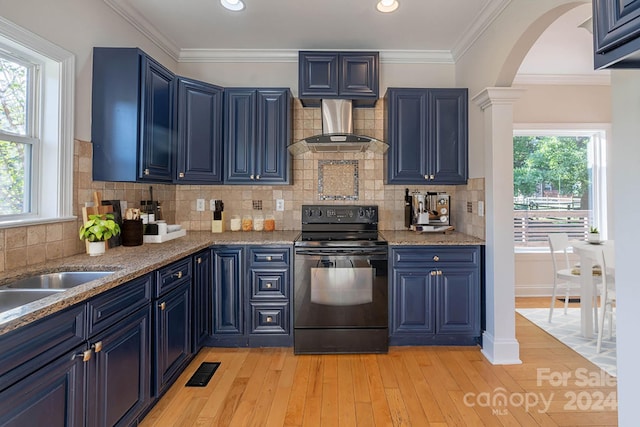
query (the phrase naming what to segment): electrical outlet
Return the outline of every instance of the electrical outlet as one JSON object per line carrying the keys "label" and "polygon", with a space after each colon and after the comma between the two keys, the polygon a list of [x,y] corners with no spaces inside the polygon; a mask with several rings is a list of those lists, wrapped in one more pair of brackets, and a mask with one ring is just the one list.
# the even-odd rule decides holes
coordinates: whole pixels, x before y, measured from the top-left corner
{"label": "electrical outlet", "polygon": [[284,199],[276,199],[276,211],[284,211],[285,206],[284,201]]}
{"label": "electrical outlet", "polygon": [[482,201],[478,201],[478,215],[481,217],[485,216],[484,215],[484,202]]}
{"label": "electrical outlet", "polygon": [[205,200],[203,199],[197,199],[196,204],[196,210],[199,211],[204,211],[205,209]]}

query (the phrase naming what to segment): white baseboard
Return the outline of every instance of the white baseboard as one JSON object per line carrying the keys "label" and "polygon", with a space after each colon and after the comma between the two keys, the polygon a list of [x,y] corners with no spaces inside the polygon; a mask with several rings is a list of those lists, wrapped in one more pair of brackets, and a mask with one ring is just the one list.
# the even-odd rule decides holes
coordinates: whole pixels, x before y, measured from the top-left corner
{"label": "white baseboard", "polygon": [[547,284],[539,284],[535,285],[515,285],[515,297],[551,297],[553,289],[553,285]]}

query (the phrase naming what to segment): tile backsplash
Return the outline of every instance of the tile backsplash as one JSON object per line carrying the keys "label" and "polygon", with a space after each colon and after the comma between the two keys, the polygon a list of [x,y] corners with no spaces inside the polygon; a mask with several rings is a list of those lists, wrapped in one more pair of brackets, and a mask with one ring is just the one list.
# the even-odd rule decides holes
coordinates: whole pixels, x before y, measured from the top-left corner
{"label": "tile backsplash", "polygon": [[[481,238],[485,237],[484,217],[477,216],[477,202],[484,200],[484,178],[470,179],[466,186],[404,186],[384,184],[384,156],[376,153],[307,153],[292,157],[292,185],[281,186],[217,185],[169,185],[153,184],[154,199],[161,201],[163,217],[170,223],[178,223],[188,230],[210,230],[212,214],[208,209],[210,199],[222,199],[227,218],[234,214],[252,214],[255,201],[262,201],[262,214],[273,213],[276,220],[276,230],[299,230],[301,217],[300,213],[302,204],[372,204],[380,206],[380,229],[404,229],[404,201],[405,187],[412,191],[446,191],[452,198],[452,221],[457,230]],[[76,236],[81,223],[81,209],[85,202],[91,201],[93,192],[100,191],[104,200],[126,200],[129,207],[139,207],[140,201],[149,199],[149,184],[92,181],[92,146],[90,142],[76,140],[74,148],[74,214],[80,219],[59,223],[0,229],[0,272],[84,252],[84,244]],[[384,99],[380,99],[375,108],[354,108],[354,132],[384,140],[383,117]],[[320,108],[302,108],[298,99],[294,101],[293,141],[320,133],[322,129]],[[357,188],[357,200],[322,200],[319,193],[321,172],[326,175],[325,165],[357,165],[357,178],[344,187],[338,188],[339,177],[345,173],[341,168],[334,168],[322,179],[322,185],[331,182],[331,192],[352,192]],[[200,198],[206,200],[204,213],[196,210],[196,201]],[[284,199],[284,211],[276,211],[276,199]],[[472,203],[472,212],[467,211],[467,202]]]}

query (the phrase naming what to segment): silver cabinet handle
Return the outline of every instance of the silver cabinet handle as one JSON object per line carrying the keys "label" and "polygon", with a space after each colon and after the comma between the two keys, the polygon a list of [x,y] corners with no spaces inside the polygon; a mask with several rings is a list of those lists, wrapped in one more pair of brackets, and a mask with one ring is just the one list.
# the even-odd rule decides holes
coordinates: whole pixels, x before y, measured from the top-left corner
{"label": "silver cabinet handle", "polygon": [[266,318],[266,322],[269,323],[273,322],[273,320],[272,316],[267,316]]}
{"label": "silver cabinet handle", "polygon": [[272,286],[273,285],[269,282],[265,284],[266,288],[271,288]]}
{"label": "silver cabinet handle", "polygon": [[433,258],[433,261],[438,262],[439,260],[439,258],[436,254]]}
{"label": "silver cabinet handle", "polygon": [[178,175],[179,178],[184,178],[184,173],[182,172],[181,171]]}
{"label": "silver cabinet handle", "polygon": [[178,272],[173,274],[172,276],[178,278],[178,279],[182,278],[182,271],[180,271]]}
{"label": "silver cabinet handle", "polygon": [[272,256],[267,256],[266,259],[268,261],[272,261]]}
{"label": "silver cabinet handle", "polygon": [[197,264],[201,264],[202,262],[202,260],[199,256],[196,261],[197,261]]}
{"label": "silver cabinet handle", "polygon": [[251,181],[252,180],[254,180],[254,176],[252,173],[250,176]]}
{"label": "silver cabinet handle", "polygon": [[143,174],[145,175],[149,175],[150,173],[149,169],[147,168],[145,168]]}
{"label": "silver cabinet handle", "polygon": [[98,341],[100,342],[97,342],[91,346],[91,350],[92,348],[94,352],[97,353],[101,351],[103,346],[102,341]]}
{"label": "silver cabinet handle", "polygon": [[158,305],[158,306],[162,312],[163,311],[166,309],[166,302],[163,302]]}
{"label": "silver cabinet handle", "polygon": [[260,175],[258,175],[260,174],[256,175],[256,180],[259,180],[260,179]]}

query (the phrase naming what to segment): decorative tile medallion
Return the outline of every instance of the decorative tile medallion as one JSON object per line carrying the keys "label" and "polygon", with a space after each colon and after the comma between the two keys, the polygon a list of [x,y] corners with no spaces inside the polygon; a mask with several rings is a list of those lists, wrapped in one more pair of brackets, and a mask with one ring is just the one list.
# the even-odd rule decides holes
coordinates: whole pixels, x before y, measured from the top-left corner
{"label": "decorative tile medallion", "polygon": [[359,178],[358,165],[358,160],[318,160],[318,196],[319,200],[359,200],[358,187]]}

